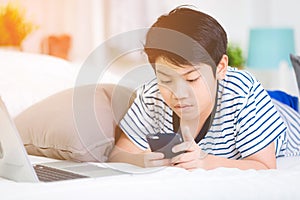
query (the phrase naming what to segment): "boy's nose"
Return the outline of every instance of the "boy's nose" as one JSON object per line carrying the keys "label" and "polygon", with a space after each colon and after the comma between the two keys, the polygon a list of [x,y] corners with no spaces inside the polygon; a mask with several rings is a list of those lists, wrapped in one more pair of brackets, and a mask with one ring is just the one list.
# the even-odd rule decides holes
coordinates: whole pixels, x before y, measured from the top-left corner
{"label": "boy's nose", "polygon": [[176,82],[176,83],[173,88],[173,94],[175,99],[180,99],[189,97],[188,96],[188,92],[189,88],[188,84],[183,81],[180,81]]}

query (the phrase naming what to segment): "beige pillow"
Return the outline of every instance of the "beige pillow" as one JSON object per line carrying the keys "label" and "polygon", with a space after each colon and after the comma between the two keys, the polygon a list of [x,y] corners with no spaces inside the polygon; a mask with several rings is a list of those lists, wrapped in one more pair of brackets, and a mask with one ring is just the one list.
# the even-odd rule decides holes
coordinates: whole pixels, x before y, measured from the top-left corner
{"label": "beige pillow", "polygon": [[19,131],[24,144],[28,153],[32,155],[44,156],[59,159],[63,159],[77,161],[102,162],[106,161],[115,141],[115,135],[116,127],[119,121],[128,109],[128,103],[131,96],[131,90],[123,87],[106,84],[101,85],[91,85],[78,87],[74,89],[68,89],[53,95],[34,105],[18,115],[15,119],[16,126]]}

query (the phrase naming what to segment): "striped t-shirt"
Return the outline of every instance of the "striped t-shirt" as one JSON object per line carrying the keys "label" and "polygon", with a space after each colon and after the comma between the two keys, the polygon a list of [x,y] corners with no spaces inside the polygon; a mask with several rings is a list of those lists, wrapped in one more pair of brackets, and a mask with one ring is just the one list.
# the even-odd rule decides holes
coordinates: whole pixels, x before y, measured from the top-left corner
{"label": "striped t-shirt", "polygon": [[[276,146],[276,156],[284,155],[286,148],[286,133],[287,129],[277,110],[274,106],[269,96],[258,81],[252,75],[245,71],[236,70],[235,68],[228,68],[225,79],[220,81],[218,86],[216,111],[210,129],[202,140],[198,144],[203,151],[218,156],[235,159],[240,159],[256,153],[274,141]],[[146,134],[165,133],[173,133],[173,112],[164,101],[159,91],[156,78],[147,83],[137,90],[137,96],[129,110],[120,123],[121,128],[131,141],[141,149],[145,150],[149,147],[146,138]]]}

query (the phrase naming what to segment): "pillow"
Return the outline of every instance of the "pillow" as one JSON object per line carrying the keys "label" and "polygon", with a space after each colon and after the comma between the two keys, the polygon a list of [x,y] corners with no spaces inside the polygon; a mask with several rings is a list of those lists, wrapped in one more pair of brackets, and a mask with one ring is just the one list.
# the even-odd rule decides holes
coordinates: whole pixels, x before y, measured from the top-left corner
{"label": "pillow", "polygon": [[8,112],[12,117],[16,117],[20,113],[30,106],[53,94],[68,88],[74,87],[74,82],[77,76],[78,67],[65,60],[51,56],[26,52],[6,51],[0,49],[0,94],[7,107]]}
{"label": "pillow", "polygon": [[297,55],[290,54],[290,59],[296,75],[296,78],[298,86],[299,93],[300,95],[300,56],[295,56]]}
{"label": "pillow", "polygon": [[85,162],[103,162],[107,160],[108,156],[112,149],[115,141],[114,135],[118,121],[122,118],[128,108],[128,103],[132,92],[127,88],[110,84],[103,84],[101,85],[89,85],[65,90],[55,94],[33,105],[18,115],[14,120],[17,128],[20,134],[28,154],[48,157],[57,159],[61,159]]}

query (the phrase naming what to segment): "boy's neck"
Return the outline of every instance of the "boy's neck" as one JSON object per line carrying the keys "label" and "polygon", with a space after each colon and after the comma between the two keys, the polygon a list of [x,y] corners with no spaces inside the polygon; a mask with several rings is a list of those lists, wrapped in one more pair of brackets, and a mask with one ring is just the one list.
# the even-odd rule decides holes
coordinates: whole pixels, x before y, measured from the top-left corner
{"label": "boy's neck", "polygon": [[183,127],[188,126],[190,130],[193,137],[196,138],[198,135],[200,131],[203,127],[205,123],[209,116],[210,116],[211,112],[209,112],[201,114],[201,118],[196,118],[192,120],[184,121],[186,120],[180,120],[180,126]]}

